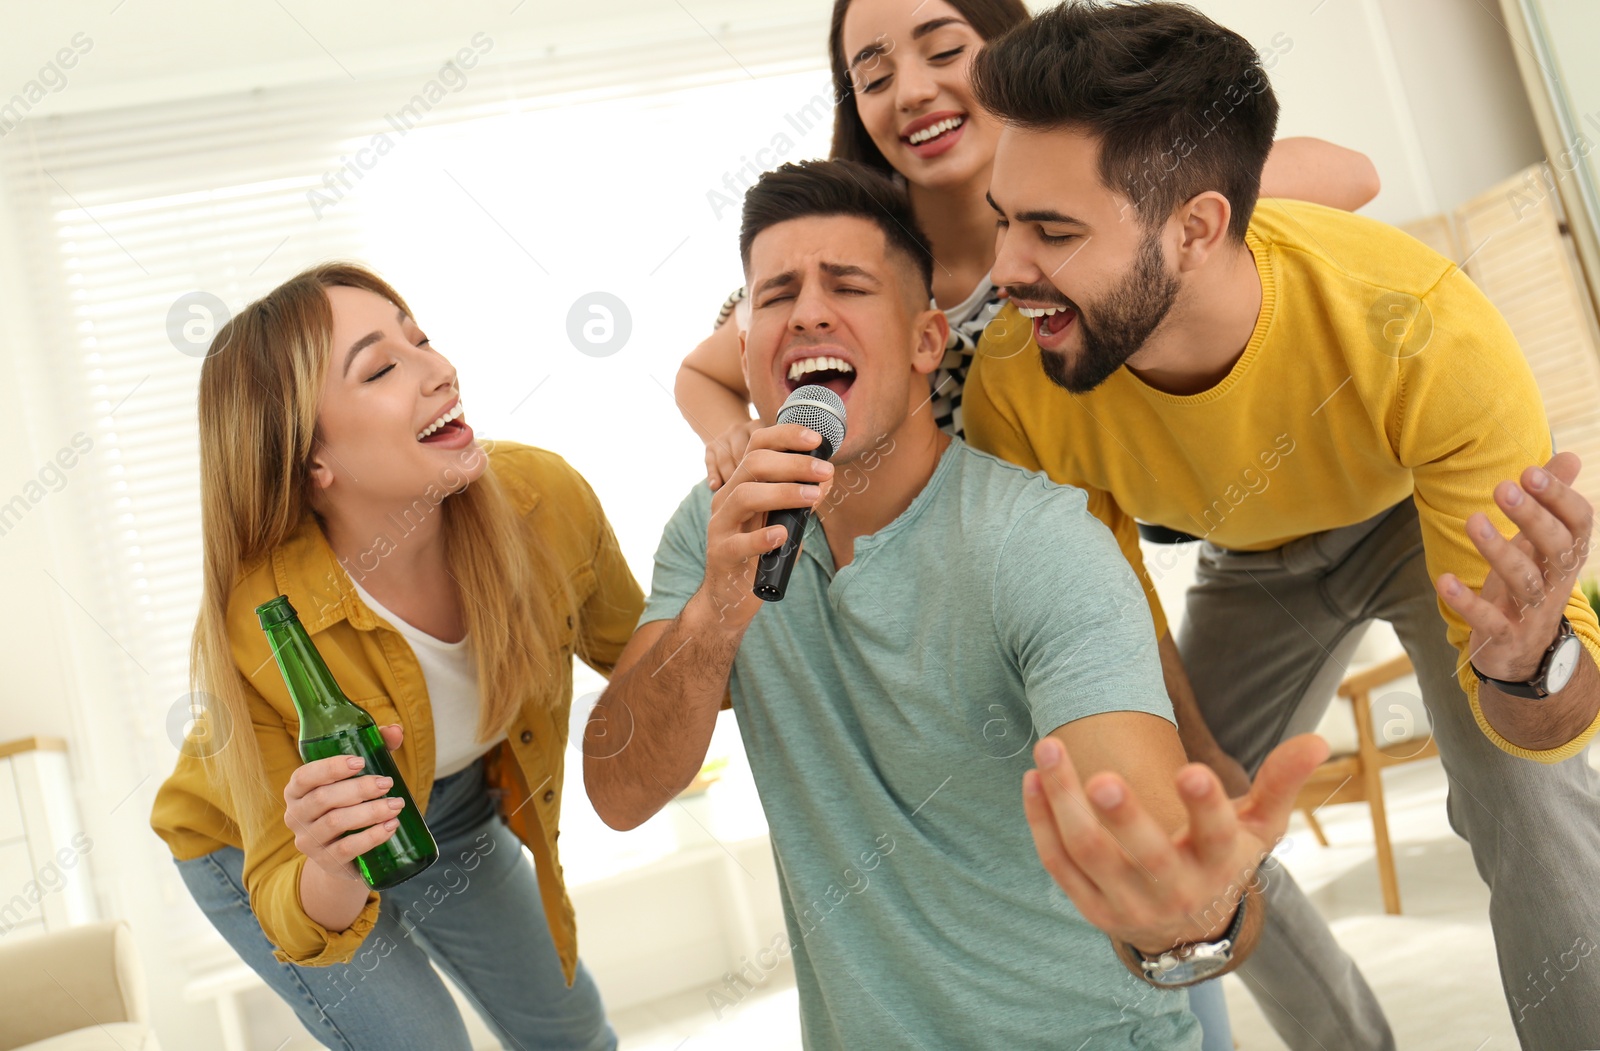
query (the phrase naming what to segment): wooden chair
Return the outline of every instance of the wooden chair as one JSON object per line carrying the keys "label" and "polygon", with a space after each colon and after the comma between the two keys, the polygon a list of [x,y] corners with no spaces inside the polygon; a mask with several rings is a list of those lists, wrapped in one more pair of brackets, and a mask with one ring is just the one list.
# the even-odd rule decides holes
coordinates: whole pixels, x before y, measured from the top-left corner
{"label": "wooden chair", "polygon": [[1351,703],[1357,734],[1356,753],[1331,757],[1315,771],[1297,798],[1296,808],[1302,812],[1321,846],[1329,844],[1314,812],[1322,806],[1365,801],[1370,808],[1379,873],[1386,913],[1401,913],[1399,889],[1387,823],[1381,771],[1386,767],[1438,756],[1438,749],[1430,734],[1424,741],[1413,739],[1381,747],[1374,732],[1371,711],[1371,694],[1375,689],[1413,673],[1409,658],[1403,654],[1348,677],[1338,688],[1337,695]]}

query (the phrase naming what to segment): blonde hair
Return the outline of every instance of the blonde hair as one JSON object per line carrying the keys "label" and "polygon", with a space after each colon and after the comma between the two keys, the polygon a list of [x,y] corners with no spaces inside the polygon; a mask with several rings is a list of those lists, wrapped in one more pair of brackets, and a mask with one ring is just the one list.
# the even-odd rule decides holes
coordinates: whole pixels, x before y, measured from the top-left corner
{"label": "blonde hair", "polygon": [[[208,772],[242,826],[274,816],[272,792],[253,733],[243,674],[233,661],[227,619],[231,593],[241,577],[293,534],[310,508],[310,462],[317,443],[317,410],[332,354],[332,309],[324,289],[343,286],[371,291],[410,313],[401,296],[375,273],[355,263],[332,263],[305,270],[241,311],[218,331],[202,367],[198,396],[204,577],[201,606],[191,643],[190,691],[221,707],[215,721],[234,730],[206,758]],[[576,615],[568,579],[518,516],[491,469],[440,504],[449,571],[460,588],[465,622],[477,666],[480,700],[477,740],[486,742],[509,727],[528,691],[554,673],[561,617]]]}

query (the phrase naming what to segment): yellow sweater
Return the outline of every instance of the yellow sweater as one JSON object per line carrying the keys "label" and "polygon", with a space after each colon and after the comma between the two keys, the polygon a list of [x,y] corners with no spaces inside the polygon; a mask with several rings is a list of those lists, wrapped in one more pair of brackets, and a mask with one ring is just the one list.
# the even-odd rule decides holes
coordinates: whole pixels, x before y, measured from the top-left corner
{"label": "yellow sweater", "polygon": [[[986,331],[963,393],[966,436],[977,447],[1086,490],[1092,509],[1111,530],[1145,586],[1159,636],[1167,623],[1143,563],[1134,519],[1163,525],[1238,551],[1265,550],[1306,535],[1362,521],[1412,495],[1418,508],[1429,574],[1455,573],[1466,585],[1481,588],[1489,568],[1466,534],[1465,519],[1481,510],[1508,536],[1515,528],[1492,501],[1493,486],[1552,456],[1549,428],[1535,381],[1505,320],[1458,267],[1392,226],[1301,201],[1262,201],[1255,210],[1247,237],[1264,289],[1261,312],[1247,347],[1225,379],[1200,395],[1175,396],[1153,389],[1124,367],[1088,395],[1071,395],[1044,377],[1029,323],[1008,305]],[[1578,753],[1600,727],[1600,718],[1573,742],[1549,751],[1524,750],[1500,737],[1481,714],[1476,679],[1467,664],[1468,625],[1440,601],[1449,640],[1462,652],[1460,680],[1481,729],[1500,749],[1551,763]],[[1580,591],[1574,590],[1565,611],[1592,657],[1600,662],[1600,626]]]}

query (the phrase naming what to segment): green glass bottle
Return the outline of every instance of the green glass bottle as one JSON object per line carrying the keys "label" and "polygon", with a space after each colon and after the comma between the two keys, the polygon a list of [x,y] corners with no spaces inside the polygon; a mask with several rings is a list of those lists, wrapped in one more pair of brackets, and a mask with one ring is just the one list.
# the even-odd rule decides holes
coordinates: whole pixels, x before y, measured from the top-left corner
{"label": "green glass bottle", "polygon": [[360,756],[366,760],[364,768],[353,776],[380,775],[393,779],[387,796],[405,800],[396,817],[398,825],[390,839],[355,859],[362,876],[371,889],[382,890],[397,885],[430,867],[439,858],[437,845],[414,802],[371,715],[345,696],[306,632],[287,596],[280,596],[255,609],[261,626],[265,633],[300,719],[299,750],[305,763],[336,755]]}

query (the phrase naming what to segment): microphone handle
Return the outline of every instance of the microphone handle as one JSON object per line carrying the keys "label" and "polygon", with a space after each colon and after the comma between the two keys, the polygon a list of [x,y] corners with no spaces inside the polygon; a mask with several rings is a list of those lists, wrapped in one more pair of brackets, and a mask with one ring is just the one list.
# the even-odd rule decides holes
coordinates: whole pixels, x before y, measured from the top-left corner
{"label": "microphone handle", "polygon": [[[782,544],[760,556],[753,590],[755,595],[764,601],[775,602],[783,598],[800,549],[802,536],[813,512],[810,507],[780,510],[768,513],[766,526],[781,525],[786,528],[786,539]],[[833,450],[825,438],[817,449],[809,451],[811,456],[826,460],[832,457]]]}

